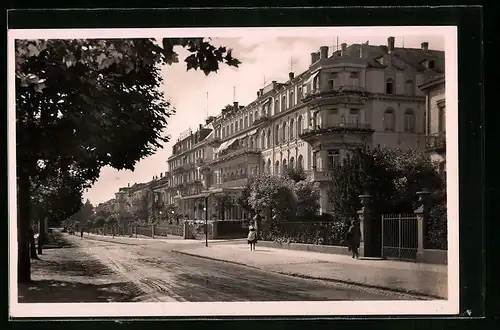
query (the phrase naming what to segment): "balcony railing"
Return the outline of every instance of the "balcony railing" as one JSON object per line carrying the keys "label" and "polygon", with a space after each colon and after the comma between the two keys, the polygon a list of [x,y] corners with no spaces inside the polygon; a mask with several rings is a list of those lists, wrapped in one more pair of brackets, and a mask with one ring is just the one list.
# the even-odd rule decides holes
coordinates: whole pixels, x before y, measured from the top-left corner
{"label": "balcony railing", "polygon": [[195,165],[196,164],[191,163],[187,163],[178,166],[173,169],[172,172],[180,172],[192,169],[194,169]]}
{"label": "balcony railing", "polygon": [[219,163],[224,161],[241,155],[250,154],[260,154],[261,151],[260,148],[250,147],[243,147],[235,150],[229,150],[227,153],[212,161],[211,164]]}
{"label": "balcony railing", "polygon": [[254,120],[253,125],[258,125],[260,124],[268,121],[270,117],[266,115],[267,116],[262,116]]}
{"label": "balcony railing", "polygon": [[344,85],[342,86],[336,86],[331,89],[317,89],[306,93],[302,99],[302,101],[306,102],[314,98],[319,97],[328,97],[339,96],[356,95],[362,97],[367,97],[369,94],[366,89],[366,87],[356,86]]}
{"label": "balcony railing", "polygon": [[201,158],[197,158],[196,161],[196,165],[199,166],[203,165],[207,162],[206,161],[205,159],[200,157]]}
{"label": "balcony railing", "polygon": [[223,188],[230,188],[241,187],[247,185],[248,181],[248,179],[245,174],[242,176],[235,176],[230,179],[226,178],[222,181],[224,182],[216,183],[212,186],[218,189]]}
{"label": "balcony railing", "polygon": [[299,137],[302,139],[315,135],[327,134],[338,133],[355,132],[360,133],[371,133],[374,131],[369,124],[358,122],[351,122],[347,121],[345,122],[334,123],[327,125],[318,125],[314,128],[308,128],[303,130]]}
{"label": "balcony railing", "polygon": [[426,148],[429,149],[436,150],[445,149],[446,147],[446,135],[443,133],[438,133],[440,134],[428,135],[426,137]]}

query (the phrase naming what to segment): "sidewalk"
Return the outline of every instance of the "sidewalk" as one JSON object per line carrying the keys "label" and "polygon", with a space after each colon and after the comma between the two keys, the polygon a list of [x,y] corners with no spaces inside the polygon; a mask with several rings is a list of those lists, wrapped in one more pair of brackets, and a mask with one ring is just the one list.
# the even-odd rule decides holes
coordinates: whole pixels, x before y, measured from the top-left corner
{"label": "sidewalk", "polygon": [[238,242],[233,244],[217,243],[209,244],[209,247],[196,247],[173,250],[178,253],[210,259],[234,263],[282,274],[306,278],[322,279],[379,288],[408,293],[424,295],[443,299],[447,299],[447,266],[386,260],[366,259],[357,260],[345,255],[341,255],[263,247],[257,247],[256,251],[250,251],[248,245]]}

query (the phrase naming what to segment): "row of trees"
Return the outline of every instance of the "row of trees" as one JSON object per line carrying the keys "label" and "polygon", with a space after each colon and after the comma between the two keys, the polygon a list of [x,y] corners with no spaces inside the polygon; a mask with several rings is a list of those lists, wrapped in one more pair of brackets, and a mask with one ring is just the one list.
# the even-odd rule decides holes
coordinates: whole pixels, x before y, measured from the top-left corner
{"label": "row of trees", "polygon": [[219,63],[237,67],[239,63],[226,48],[213,46],[210,41],[202,38],[166,38],[161,40],[149,39],[82,39],[16,40],[15,48],[16,72],[16,119],[18,211],[18,282],[30,282],[30,256],[29,247],[31,226],[34,218],[47,217],[52,225],[58,224],[77,212],[82,206],[82,192],[94,183],[103,167],[110,166],[116,169],[133,170],[138,161],[156,152],[169,139],[164,134],[168,118],[176,112],[159,88],[164,78],[161,74],[161,66],[179,62],[174,47],[185,47],[191,54],[184,60],[188,69],[202,70],[206,75],[219,69]]}

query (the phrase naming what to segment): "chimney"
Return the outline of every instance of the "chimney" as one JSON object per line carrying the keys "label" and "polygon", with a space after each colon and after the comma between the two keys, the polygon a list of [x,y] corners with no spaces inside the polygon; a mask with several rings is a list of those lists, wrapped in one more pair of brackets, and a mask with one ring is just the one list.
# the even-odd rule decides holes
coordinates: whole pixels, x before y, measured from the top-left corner
{"label": "chimney", "polygon": [[258,90],[257,93],[257,98],[261,97],[260,96],[260,90]]}
{"label": "chimney", "polygon": [[321,46],[320,49],[320,59],[322,60],[327,58],[328,56],[328,48],[329,50],[328,46]]}
{"label": "chimney", "polygon": [[345,56],[346,48],[347,50],[347,45],[346,43],[342,43],[341,46],[341,56]]}
{"label": "chimney", "polygon": [[160,178],[164,177],[163,176],[163,172],[161,173],[160,174]]}
{"label": "chimney", "polygon": [[239,110],[238,103],[239,102],[235,101],[233,103],[234,111],[238,111]]}
{"label": "chimney", "polygon": [[130,187],[130,183],[129,182],[127,187]]}
{"label": "chimney", "polygon": [[272,83],[273,89],[276,89],[277,85],[277,81],[275,80],[273,80]]}
{"label": "chimney", "polygon": [[260,90],[259,88],[260,96],[264,95],[263,94],[263,88],[261,88]]}
{"label": "chimney", "polygon": [[422,42],[421,45],[421,49],[425,52],[429,51],[428,50],[429,44],[428,42]]}
{"label": "chimney", "polygon": [[390,54],[394,51],[395,39],[395,38],[391,36],[391,37],[388,38],[388,45],[387,43],[388,49],[388,53]]}
{"label": "chimney", "polygon": [[292,80],[294,79],[294,72],[290,72],[289,75],[289,79]]}
{"label": "chimney", "polygon": [[201,130],[203,128],[201,123],[200,125],[199,123],[199,130]]}
{"label": "chimney", "polygon": [[311,65],[315,63],[316,61],[316,53],[314,52],[312,53],[311,54]]}

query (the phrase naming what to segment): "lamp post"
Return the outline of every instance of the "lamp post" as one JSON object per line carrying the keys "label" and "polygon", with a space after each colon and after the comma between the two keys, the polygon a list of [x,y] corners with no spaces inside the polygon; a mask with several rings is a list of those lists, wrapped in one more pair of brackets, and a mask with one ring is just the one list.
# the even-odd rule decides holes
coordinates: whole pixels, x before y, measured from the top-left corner
{"label": "lamp post", "polygon": [[205,198],[205,203],[204,207],[205,215],[205,235],[206,237],[205,242],[205,246],[208,247],[208,206],[208,195],[206,195]]}

